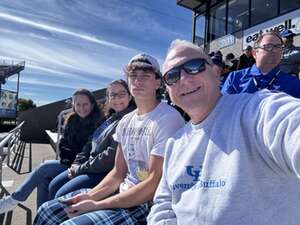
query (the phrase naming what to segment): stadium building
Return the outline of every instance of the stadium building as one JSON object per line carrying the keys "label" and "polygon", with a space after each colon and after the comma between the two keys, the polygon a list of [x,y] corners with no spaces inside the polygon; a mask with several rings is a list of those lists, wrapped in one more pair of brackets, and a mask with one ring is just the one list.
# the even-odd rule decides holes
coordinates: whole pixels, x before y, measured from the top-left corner
{"label": "stadium building", "polygon": [[192,27],[193,31],[193,42],[205,47],[208,52],[219,50],[225,55],[231,52],[236,56],[241,55],[242,51],[249,45],[253,45],[254,41],[258,38],[259,34],[271,30],[276,29],[280,32],[285,29],[289,29],[295,33],[294,42],[295,46],[300,46],[300,18],[300,0],[210,0],[177,0],[177,4],[193,11],[193,23]]}

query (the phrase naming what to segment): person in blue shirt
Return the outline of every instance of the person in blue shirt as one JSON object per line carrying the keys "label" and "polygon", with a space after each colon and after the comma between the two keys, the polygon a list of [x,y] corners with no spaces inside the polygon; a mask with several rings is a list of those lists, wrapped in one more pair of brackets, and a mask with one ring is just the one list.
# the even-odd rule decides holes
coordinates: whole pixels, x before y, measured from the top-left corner
{"label": "person in blue shirt", "polygon": [[257,62],[251,67],[236,71],[230,73],[222,88],[222,94],[235,94],[245,92],[249,93],[253,93],[259,90],[266,88],[270,90],[281,91],[286,93],[294,97],[300,98],[300,81],[296,78],[284,72],[279,69],[279,65],[281,58],[283,47],[283,42],[280,36],[276,32],[272,31],[271,32],[267,32],[261,35],[254,44],[253,56]]}
{"label": "person in blue shirt", "polygon": [[282,38],[284,46],[282,57],[280,65],[280,70],[281,70],[298,78],[299,78],[300,68],[300,47],[293,44],[293,39],[295,35],[291,30],[285,30],[280,33],[280,34]]}

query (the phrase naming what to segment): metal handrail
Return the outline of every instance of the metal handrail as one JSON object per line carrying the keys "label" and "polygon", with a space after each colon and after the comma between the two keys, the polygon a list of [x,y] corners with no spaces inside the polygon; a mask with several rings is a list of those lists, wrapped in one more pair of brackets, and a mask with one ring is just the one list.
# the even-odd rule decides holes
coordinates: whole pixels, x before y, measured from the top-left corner
{"label": "metal handrail", "polygon": [[[10,158],[10,153],[13,149],[14,152],[18,147],[20,143],[21,129],[24,123],[25,123],[24,121],[17,126],[17,127],[10,131],[9,132],[5,138],[0,142],[0,183],[2,186],[2,165],[4,157],[7,155],[7,161],[9,164]],[[5,152],[4,149],[7,144],[7,149]]]}
{"label": "metal handrail", "polygon": [[15,133],[20,131],[22,127],[25,122],[24,120],[22,123],[21,123],[16,127],[10,131],[8,133],[6,137],[1,140],[0,144],[0,148],[4,147],[7,143],[8,141],[14,134]]}

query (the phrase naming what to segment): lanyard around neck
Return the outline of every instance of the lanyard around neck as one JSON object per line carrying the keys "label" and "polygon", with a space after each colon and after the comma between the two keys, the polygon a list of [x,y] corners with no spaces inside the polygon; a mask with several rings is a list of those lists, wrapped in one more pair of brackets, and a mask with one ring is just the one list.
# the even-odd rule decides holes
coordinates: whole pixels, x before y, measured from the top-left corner
{"label": "lanyard around neck", "polygon": [[253,80],[254,84],[258,90],[261,90],[265,88],[270,89],[275,81],[277,79],[280,72],[280,71],[279,69],[276,73],[268,83],[266,87],[261,87],[258,82],[256,76],[253,76]]}

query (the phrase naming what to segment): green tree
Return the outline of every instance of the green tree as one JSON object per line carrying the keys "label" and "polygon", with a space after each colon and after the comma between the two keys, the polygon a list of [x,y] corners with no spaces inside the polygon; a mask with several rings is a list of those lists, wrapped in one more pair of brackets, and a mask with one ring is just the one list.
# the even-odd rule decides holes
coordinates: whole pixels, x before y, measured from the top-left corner
{"label": "green tree", "polygon": [[18,104],[19,112],[25,111],[29,109],[36,108],[36,104],[34,104],[34,102],[30,99],[25,99],[21,98],[18,100]]}

